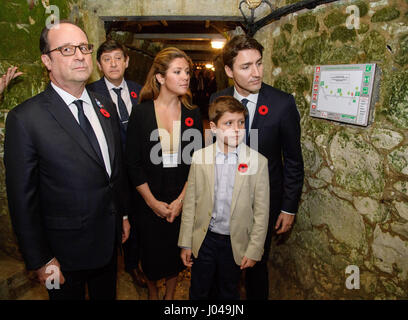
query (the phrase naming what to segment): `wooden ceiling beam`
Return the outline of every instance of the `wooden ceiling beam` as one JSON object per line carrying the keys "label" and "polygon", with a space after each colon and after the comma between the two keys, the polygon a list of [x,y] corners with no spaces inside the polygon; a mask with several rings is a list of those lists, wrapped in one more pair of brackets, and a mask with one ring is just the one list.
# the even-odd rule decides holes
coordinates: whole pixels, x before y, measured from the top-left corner
{"label": "wooden ceiling beam", "polygon": [[212,34],[194,34],[184,33],[186,34],[178,33],[160,33],[162,34],[156,33],[136,33],[138,34],[134,34],[134,38],[139,39],[160,39],[165,40],[169,39],[180,40],[225,40],[225,39],[222,35],[214,33]]}

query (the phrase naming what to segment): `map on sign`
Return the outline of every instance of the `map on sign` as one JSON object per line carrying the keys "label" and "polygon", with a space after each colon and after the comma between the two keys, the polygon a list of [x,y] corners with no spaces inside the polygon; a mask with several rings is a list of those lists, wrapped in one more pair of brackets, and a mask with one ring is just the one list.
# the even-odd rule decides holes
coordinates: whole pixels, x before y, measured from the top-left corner
{"label": "map on sign", "polygon": [[368,123],[369,109],[373,87],[375,72],[375,64],[360,64],[358,65],[344,65],[316,66],[313,80],[312,95],[310,111],[311,116],[344,122],[352,124],[367,126]]}

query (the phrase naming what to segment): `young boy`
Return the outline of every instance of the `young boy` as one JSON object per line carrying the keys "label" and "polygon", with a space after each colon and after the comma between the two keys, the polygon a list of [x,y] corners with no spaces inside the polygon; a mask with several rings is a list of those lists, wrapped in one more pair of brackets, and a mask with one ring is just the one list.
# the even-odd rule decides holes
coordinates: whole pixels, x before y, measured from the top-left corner
{"label": "young boy", "polygon": [[190,300],[208,299],[211,288],[217,288],[216,298],[221,299],[239,299],[238,287],[241,270],[255,265],[262,257],[269,217],[269,178],[266,158],[254,150],[241,143],[245,135],[245,119],[248,110],[238,101],[232,97],[224,96],[217,98],[209,107],[209,117],[211,130],[216,136],[216,143],[194,153],[190,169],[184,201],[178,245],[182,248],[181,257],[185,265],[192,268],[192,274],[190,290]]}

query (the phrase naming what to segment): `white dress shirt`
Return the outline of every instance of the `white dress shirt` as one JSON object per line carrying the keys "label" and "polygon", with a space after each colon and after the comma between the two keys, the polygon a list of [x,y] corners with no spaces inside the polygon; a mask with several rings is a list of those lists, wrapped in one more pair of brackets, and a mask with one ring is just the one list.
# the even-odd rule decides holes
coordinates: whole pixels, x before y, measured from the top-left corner
{"label": "white dress shirt", "polygon": [[126,106],[129,116],[130,116],[132,109],[132,104],[131,99],[126,81],[123,79],[121,84],[117,87],[104,77],[105,82],[113,102],[115,103],[118,114],[119,116],[120,114],[118,104],[118,95],[113,91],[114,87],[115,89],[122,88],[121,93],[122,100],[123,100]]}
{"label": "white dress shirt", "polygon": [[[249,114],[249,130],[252,126],[252,123],[255,115],[257,103],[259,95],[259,92],[255,94],[250,94],[246,97],[243,96],[239,94],[234,85],[234,98],[241,102],[244,98],[248,100],[247,106]],[[296,214],[285,211],[281,210],[281,212],[292,215]]]}
{"label": "white dress shirt", "polygon": [[252,126],[252,123],[254,118],[257,104],[259,93],[254,94],[250,94],[246,97],[240,95],[234,87],[234,98],[241,102],[243,98],[248,100],[247,106],[249,119],[248,125],[249,123],[249,130]]}
{"label": "white dress shirt", "polygon": [[110,178],[111,175],[111,168],[108,147],[105,136],[97,115],[93,106],[90,98],[86,89],[83,92],[80,98],[77,98],[64,90],[58,87],[51,82],[53,88],[65,102],[72,113],[79,125],[78,112],[77,106],[72,102],[79,99],[83,101],[83,107],[85,116],[87,117],[94,131],[101,150],[106,170]]}

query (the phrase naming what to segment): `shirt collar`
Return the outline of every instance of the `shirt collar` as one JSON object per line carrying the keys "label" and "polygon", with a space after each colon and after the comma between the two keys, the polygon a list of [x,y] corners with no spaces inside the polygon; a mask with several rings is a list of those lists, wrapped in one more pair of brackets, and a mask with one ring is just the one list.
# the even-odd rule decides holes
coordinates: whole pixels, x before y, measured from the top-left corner
{"label": "shirt collar", "polygon": [[228,157],[232,155],[234,155],[238,156],[239,150],[241,143],[233,150],[229,152],[226,154],[220,149],[218,144],[216,141],[215,145],[216,143],[216,156],[222,155],[221,154],[226,156]]}
{"label": "shirt collar", "polygon": [[105,76],[104,78],[105,82],[108,89],[109,90],[113,89],[114,88],[122,88],[122,90],[123,90],[127,89],[126,82],[123,77],[121,84],[118,86],[116,86],[109,81]]}
{"label": "shirt collar", "polygon": [[53,88],[59,95],[67,105],[68,106],[74,102],[76,100],[81,100],[86,103],[90,105],[92,105],[92,103],[88,93],[86,89],[84,89],[80,98],[78,98],[72,95],[66,91],[61,88],[57,86],[51,82],[51,84]]}
{"label": "shirt collar", "polygon": [[239,94],[234,85],[234,98],[235,98],[240,101],[245,98],[256,105],[258,100],[259,92],[255,94],[252,93],[245,97]]}

